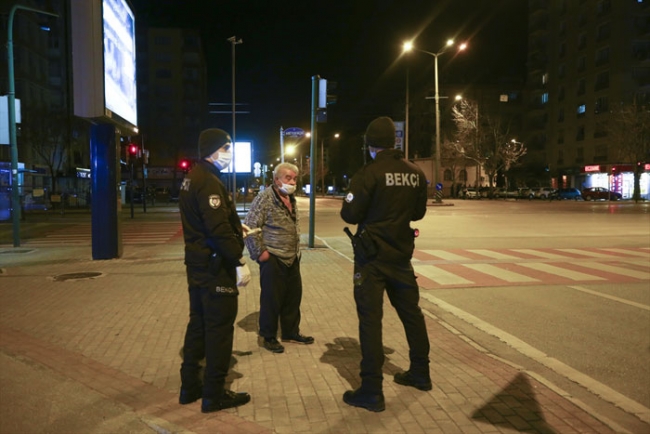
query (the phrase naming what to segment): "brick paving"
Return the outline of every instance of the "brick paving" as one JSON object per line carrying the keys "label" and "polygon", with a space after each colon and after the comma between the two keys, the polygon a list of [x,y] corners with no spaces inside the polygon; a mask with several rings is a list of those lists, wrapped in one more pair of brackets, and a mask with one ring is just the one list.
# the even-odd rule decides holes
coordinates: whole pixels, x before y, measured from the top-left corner
{"label": "brick paving", "polygon": [[[250,392],[253,401],[244,406],[206,415],[200,412],[200,402],[184,406],[177,404],[181,345],[187,318],[187,292],[182,256],[182,241],[177,238],[161,246],[129,246],[120,260],[92,261],[88,249],[45,247],[24,254],[6,253],[11,247],[2,248],[0,282],[0,352],[42,365],[109,398],[131,410],[159,432],[196,433],[484,433],[530,432],[539,433],[609,433],[617,431],[557,391],[525,372],[487,353],[429,314],[425,320],[432,345],[431,372],[434,388],[430,393],[394,384],[391,375],[408,367],[408,349],[401,324],[390,304],[386,303],[383,324],[386,359],[384,374],[385,413],[373,413],[343,404],[342,392],[359,386],[358,368],[360,357],[355,306],[351,286],[352,263],[324,246],[303,250],[302,268],[304,285],[302,332],[314,336],[317,343],[307,346],[287,344],[284,354],[273,354],[261,348],[256,334],[259,305],[259,284],[255,265],[253,281],[240,295],[231,373],[226,381],[233,390]],[[87,272],[101,273],[99,277],[83,280],[55,281],[52,276]]]}

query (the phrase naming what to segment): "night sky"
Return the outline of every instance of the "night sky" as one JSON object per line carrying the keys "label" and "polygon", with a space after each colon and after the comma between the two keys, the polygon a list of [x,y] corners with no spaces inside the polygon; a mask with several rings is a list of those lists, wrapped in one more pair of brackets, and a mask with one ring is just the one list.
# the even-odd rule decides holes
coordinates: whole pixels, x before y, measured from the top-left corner
{"label": "night sky", "polygon": [[[439,58],[441,94],[445,82],[460,84],[495,82],[506,75],[524,79],[525,71],[527,1],[521,0],[340,0],[321,1],[301,0],[233,0],[132,0],[138,21],[161,27],[192,27],[201,29],[208,65],[210,102],[231,103],[232,46],[226,39],[235,35],[244,42],[236,47],[236,101],[247,105],[241,108],[251,113],[237,115],[237,140],[251,139],[261,149],[276,149],[279,145],[279,129],[291,127],[310,129],[311,77],[317,75],[337,83],[337,103],[328,109],[328,123],[319,126],[319,134],[326,135],[338,131],[348,134],[362,134],[368,122],[379,115],[404,116],[394,109],[404,102],[407,59],[409,64],[411,88],[421,85],[431,87],[433,82],[433,57],[420,53],[410,53],[408,59],[402,56],[402,42],[413,39],[416,47],[429,51],[438,51],[449,37],[469,43],[468,50],[459,55],[449,52]],[[231,131],[231,115],[210,116],[211,125]]]}

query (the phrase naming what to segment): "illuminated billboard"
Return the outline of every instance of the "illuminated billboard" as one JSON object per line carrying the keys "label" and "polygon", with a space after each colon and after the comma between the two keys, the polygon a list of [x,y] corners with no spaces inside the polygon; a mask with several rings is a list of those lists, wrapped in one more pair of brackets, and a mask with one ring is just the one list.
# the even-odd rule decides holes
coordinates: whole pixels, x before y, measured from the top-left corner
{"label": "illuminated billboard", "polygon": [[[239,142],[239,141],[235,143],[234,153],[234,157],[236,168],[236,173],[252,173],[252,142]],[[224,173],[232,173],[232,161],[229,166],[225,169],[220,172]]]}
{"label": "illuminated billboard", "polygon": [[105,119],[121,125],[137,127],[136,47],[135,34],[135,16],[127,0],[71,0],[73,75],[74,110],[76,116],[97,119]]}

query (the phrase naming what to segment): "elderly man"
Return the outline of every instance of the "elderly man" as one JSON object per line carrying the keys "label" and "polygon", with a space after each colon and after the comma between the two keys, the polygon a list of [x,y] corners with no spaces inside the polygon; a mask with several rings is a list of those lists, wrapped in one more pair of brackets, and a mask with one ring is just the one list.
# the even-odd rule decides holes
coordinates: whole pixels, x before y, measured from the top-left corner
{"label": "elderly man", "polygon": [[261,292],[260,299],[259,333],[263,341],[263,347],[274,353],[284,353],[284,346],[277,341],[278,319],[280,323],[282,341],[303,344],[313,344],[314,338],[301,335],[299,329],[301,316],[300,311],[302,296],[302,283],[300,269],[300,244],[299,221],[294,193],[299,170],[294,164],[282,163],[275,168],[272,188],[264,189],[253,201],[245,221],[246,226],[250,227],[251,233],[245,240],[251,258],[259,263]]}

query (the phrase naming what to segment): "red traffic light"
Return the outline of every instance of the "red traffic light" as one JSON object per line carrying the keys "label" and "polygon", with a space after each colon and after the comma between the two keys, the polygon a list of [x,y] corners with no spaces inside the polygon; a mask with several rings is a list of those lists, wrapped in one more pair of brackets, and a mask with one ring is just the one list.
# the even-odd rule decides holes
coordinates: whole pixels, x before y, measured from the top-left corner
{"label": "red traffic light", "polygon": [[190,161],[186,159],[183,159],[179,161],[179,166],[181,170],[185,173],[186,173],[189,171],[191,164],[191,162]]}
{"label": "red traffic light", "polygon": [[129,154],[133,155],[137,155],[138,153],[138,146],[134,144],[130,144],[128,147],[128,150]]}

